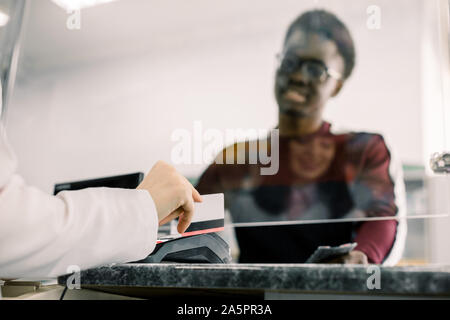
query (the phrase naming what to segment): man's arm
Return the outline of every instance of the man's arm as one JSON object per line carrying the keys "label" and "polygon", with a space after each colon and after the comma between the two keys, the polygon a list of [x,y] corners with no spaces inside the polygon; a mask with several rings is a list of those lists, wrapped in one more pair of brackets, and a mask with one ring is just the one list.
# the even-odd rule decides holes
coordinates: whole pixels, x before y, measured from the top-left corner
{"label": "man's arm", "polygon": [[[357,209],[364,211],[368,217],[377,217],[388,216],[395,217],[399,215],[399,203],[403,202],[404,194],[398,191],[404,188],[399,188],[403,182],[401,176],[401,168],[395,168],[391,154],[381,136],[375,134],[369,141],[361,156],[361,161],[359,173],[352,187],[352,192]],[[369,263],[382,263],[397,242],[401,242],[405,240],[397,236],[398,220],[385,220],[383,221],[370,221],[362,223],[358,226],[354,240],[359,245],[354,249],[363,253],[367,256]]]}
{"label": "man's arm", "polygon": [[357,234],[354,241],[358,243],[358,245],[355,250],[363,252],[367,257],[369,263],[381,264],[392,247],[395,240],[395,236],[397,229],[397,220],[387,220],[385,221],[371,221],[362,223],[358,229]]}

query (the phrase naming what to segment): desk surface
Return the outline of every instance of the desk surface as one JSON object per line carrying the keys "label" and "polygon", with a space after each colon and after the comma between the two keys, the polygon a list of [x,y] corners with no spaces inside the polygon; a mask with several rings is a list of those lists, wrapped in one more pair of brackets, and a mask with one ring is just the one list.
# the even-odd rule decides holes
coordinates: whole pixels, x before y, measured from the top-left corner
{"label": "desk surface", "polygon": [[[224,265],[210,264],[116,264],[82,271],[80,275],[81,286],[87,288],[94,288],[109,287],[122,288],[207,289],[221,289],[248,292],[293,292],[396,295],[429,296],[450,296],[450,266],[406,267],[379,267],[380,283],[380,289],[370,289],[367,283],[376,283],[369,278],[377,273],[368,266],[354,265],[349,266],[317,264],[228,264]],[[66,285],[69,274],[58,278],[59,284]]]}

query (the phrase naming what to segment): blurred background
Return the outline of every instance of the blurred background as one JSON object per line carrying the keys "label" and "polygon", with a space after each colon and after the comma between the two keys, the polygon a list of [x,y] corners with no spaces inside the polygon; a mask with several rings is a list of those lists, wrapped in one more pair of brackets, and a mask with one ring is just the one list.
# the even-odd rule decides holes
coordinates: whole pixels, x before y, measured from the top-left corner
{"label": "blurred background", "polygon": [[[3,115],[9,137],[19,159],[19,170],[28,182],[50,193],[56,183],[141,171],[146,173],[157,160],[171,162],[172,132],[177,129],[193,130],[194,121],[201,120],[205,129],[272,128],[277,124],[277,106],[273,94],[276,54],[280,52],[287,27],[304,10],[324,8],[336,14],[348,26],[355,40],[357,55],[356,68],[340,95],[327,106],[326,119],[345,128],[382,133],[402,161],[407,190],[408,214],[448,213],[448,177],[434,175],[429,168],[430,154],[450,150],[449,117],[449,56],[448,1],[434,0],[319,0],[230,0],[224,1],[190,0],[120,0],[94,5],[94,1],[85,1],[89,6],[77,13],[66,6],[70,1],[33,0],[27,2],[23,11],[20,5],[21,1],[0,1],[0,10],[11,18],[0,30],[2,49],[2,76],[5,108]],[[446,219],[410,220],[404,263],[450,263],[450,221]],[[207,163],[176,166],[184,175],[195,181],[206,167]],[[380,29],[370,29],[367,24],[370,14],[366,11],[372,4],[382,9]],[[17,53],[17,72],[12,82],[10,66],[14,59],[13,52]]]}

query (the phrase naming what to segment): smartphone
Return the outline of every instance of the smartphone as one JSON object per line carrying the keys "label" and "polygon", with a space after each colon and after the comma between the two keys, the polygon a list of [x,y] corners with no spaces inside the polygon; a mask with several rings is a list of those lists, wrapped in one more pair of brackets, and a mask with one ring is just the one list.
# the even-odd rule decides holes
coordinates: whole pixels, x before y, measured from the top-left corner
{"label": "smartphone", "polygon": [[307,260],[305,263],[319,263],[327,261],[337,257],[345,255],[351,252],[357,245],[357,243],[349,243],[334,247],[326,246],[319,246],[311,256]]}

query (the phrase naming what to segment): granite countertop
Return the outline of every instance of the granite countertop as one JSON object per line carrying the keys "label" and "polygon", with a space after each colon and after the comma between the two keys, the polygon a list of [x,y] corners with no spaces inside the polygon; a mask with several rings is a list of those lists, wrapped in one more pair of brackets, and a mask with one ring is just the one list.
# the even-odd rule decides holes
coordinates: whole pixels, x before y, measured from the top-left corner
{"label": "granite countertop", "polygon": [[[379,267],[380,289],[369,289],[367,284],[370,277],[377,273],[368,266],[356,265],[351,266],[320,264],[116,264],[87,270],[80,272],[81,287],[126,287],[202,289],[226,289],[254,291],[329,293],[399,295],[428,296],[441,296],[450,297],[450,266],[404,267]],[[58,278],[58,284],[65,285],[70,274]],[[372,276],[370,283],[375,284]]]}

